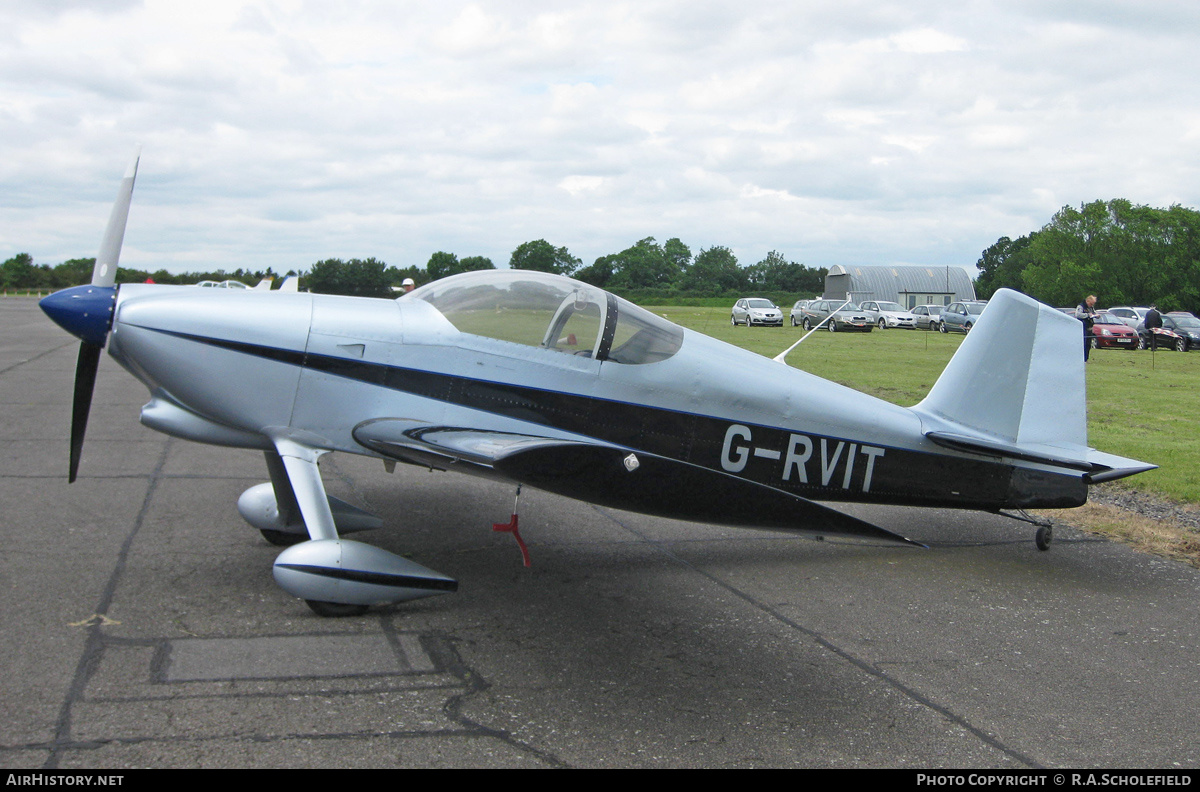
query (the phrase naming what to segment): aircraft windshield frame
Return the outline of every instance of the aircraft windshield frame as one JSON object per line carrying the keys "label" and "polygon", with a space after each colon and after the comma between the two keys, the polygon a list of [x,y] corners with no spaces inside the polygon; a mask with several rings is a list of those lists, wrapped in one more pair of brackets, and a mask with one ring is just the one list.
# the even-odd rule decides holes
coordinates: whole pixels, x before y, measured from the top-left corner
{"label": "aircraft windshield frame", "polygon": [[459,332],[598,360],[637,365],[657,362],[671,357],[680,348],[684,334],[682,328],[599,288],[562,276],[526,270],[486,270],[466,273],[434,281],[398,298],[398,302],[420,299],[437,309]]}

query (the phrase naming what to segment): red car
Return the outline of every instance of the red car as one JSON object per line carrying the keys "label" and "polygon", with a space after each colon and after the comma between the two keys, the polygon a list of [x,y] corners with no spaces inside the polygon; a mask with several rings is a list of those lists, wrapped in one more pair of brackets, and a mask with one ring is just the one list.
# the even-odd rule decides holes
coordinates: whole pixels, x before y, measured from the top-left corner
{"label": "red car", "polygon": [[1092,330],[1092,336],[1091,345],[1093,349],[1102,348],[1121,348],[1133,350],[1139,348],[1139,339],[1137,331],[1124,324],[1116,316],[1106,313],[1101,313],[1096,316]]}

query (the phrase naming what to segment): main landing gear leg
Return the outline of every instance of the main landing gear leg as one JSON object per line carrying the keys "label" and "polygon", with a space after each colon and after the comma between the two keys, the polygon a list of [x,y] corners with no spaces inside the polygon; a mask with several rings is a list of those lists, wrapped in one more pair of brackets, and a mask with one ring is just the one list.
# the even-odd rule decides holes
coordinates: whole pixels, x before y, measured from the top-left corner
{"label": "main landing gear leg", "polygon": [[1053,523],[1048,520],[1043,521],[1032,518],[1025,510],[1018,510],[1015,515],[998,509],[997,513],[1010,518],[1038,526],[1035,536],[1035,544],[1039,551],[1046,551],[1050,549],[1053,538]]}

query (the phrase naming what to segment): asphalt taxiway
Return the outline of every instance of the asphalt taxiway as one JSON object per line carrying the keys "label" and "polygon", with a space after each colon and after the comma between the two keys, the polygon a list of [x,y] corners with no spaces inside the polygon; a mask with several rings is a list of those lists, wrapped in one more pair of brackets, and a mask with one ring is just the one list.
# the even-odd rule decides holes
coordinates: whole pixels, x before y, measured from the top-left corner
{"label": "asphalt taxiway", "polygon": [[237,495],[266,478],[262,454],[190,444],[146,430],[137,421],[146,390],[105,355],[101,364],[78,482],[66,484],[70,407],[77,343],[42,316],[33,299],[0,298],[0,658],[0,765],[11,768],[241,767],[1198,767],[1200,757],[1200,571],[1061,527],[1049,553],[1035,550],[1031,527],[997,516],[950,510],[849,506],[844,510],[930,545],[927,550],[695,525],[600,508],[525,489],[520,522],[533,559],[527,570],[512,537],[490,531],[511,514],[513,488],[483,480],[400,465],[392,475],[377,461],[337,454],[321,461],[328,491],[384,517],[385,528],[359,537],[459,579],[460,592],[337,620],[319,618],[271,581],[275,549],[237,516]]}

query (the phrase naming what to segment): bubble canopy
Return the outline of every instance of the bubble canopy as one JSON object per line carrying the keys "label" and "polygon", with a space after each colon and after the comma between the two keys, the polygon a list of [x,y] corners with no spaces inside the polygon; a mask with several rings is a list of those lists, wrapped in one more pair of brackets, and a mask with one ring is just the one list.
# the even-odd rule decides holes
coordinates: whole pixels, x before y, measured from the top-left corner
{"label": "bubble canopy", "polygon": [[525,270],[487,270],[460,274],[429,283],[399,298],[400,302],[421,299],[434,307],[460,332],[594,359],[632,365],[655,363],[669,358],[681,347],[684,330],[646,310],[601,289],[563,276]]}

